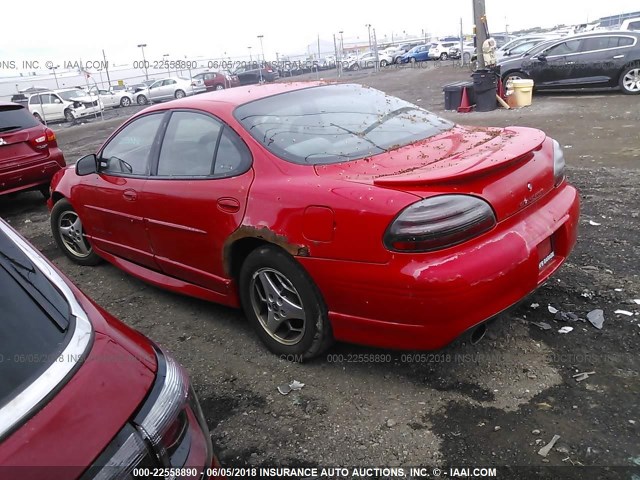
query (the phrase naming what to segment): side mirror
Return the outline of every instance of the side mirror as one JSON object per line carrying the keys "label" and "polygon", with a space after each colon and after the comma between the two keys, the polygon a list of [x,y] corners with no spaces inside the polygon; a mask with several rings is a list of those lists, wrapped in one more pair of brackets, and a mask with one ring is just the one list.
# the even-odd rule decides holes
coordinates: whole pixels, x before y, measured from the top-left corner
{"label": "side mirror", "polygon": [[98,170],[97,165],[97,158],[95,154],[91,154],[83,157],[78,160],[75,165],[76,174],[79,176],[85,176],[93,173],[97,173]]}
{"label": "side mirror", "polygon": [[511,50],[507,49],[506,51],[505,49],[504,56],[510,56],[511,54]]}
{"label": "side mirror", "polygon": [[547,55],[545,54],[539,54],[537,57],[538,60],[542,62],[546,62],[547,60]]}
{"label": "side mirror", "polygon": [[54,100],[55,105],[56,104],[60,104],[63,102],[60,99],[56,98]]}

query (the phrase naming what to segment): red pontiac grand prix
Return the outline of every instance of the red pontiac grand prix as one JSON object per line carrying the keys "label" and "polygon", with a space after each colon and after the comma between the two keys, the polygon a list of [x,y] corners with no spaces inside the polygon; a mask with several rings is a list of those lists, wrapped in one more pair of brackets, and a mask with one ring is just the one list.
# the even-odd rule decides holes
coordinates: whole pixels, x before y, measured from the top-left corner
{"label": "red pontiac grand prix", "polygon": [[286,83],[232,89],[152,106],[133,116],[110,137],[95,155],[89,155],[54,176],[50,202],[52,232],[63,253],[78,263],[91,266],[103,258],[134,276],[160,287],[231,306],[240,306],[270,351],[312,358],[328,347],[333,339],[381,347],[408,349],[435,349],[445,346],[465,331],[481,331],[484,322],[530,294],[562,265],[575,243],[579,213],[578,192],[565,181],[565,160],[559,144],[539,130],[518,127],[480,128],[456,125],[414,105],[371,88],[350,84]]}

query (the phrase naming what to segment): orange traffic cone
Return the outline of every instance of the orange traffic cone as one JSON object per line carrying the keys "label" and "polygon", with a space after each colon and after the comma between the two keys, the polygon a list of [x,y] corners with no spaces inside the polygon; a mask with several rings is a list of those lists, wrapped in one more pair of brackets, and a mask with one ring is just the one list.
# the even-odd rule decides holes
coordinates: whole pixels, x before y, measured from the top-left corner
{"label": "orange traffic cone", "polygon": [[473,107],[474,106],[470,105],[467,93],[467,87],[463,87],[463,92],[462,96],[461,103],[457,110],[460,113],[468,113],[472,111]]}

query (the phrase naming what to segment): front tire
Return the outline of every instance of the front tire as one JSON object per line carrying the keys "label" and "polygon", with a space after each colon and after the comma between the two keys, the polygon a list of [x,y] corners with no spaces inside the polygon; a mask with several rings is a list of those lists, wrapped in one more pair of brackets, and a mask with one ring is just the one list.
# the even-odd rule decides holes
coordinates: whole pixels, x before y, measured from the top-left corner
{"label": "front tire", "polygon": [[72,113],[71,110],[68,109],[64,111],[64,116],[66,121],[68,122],[72,122],[76,119],[75,118]]}
{"label": "front tire", "polygon": [[148,102],[148,100],[146,96],[144,95],[138,95],[136,99],[138,105],[146,105]]}
{"label": "front tire", "polygon": [[443,52],[440,56],[439,58],[440,60],[445,61],[449,58],[447,53]]}
{"label": "front tire", "polygon": [[44,122],[42,118],[38,113],[34,113],[33,115],[36,120],[41,123],[44,124]]}
{"label": "front tire", "polygon": [[507,74],[503,77],[503,83],[506,87],[507,81],[512,80],[529,79],[530,77],[522,72],[517,71],[515,72],[511,72]]}
{"label": "front tire", "polygon": [[304,269],[288,253],[273,245],[264,245],[256,249],[248,255],[241,268],[239,278],[240,299],[246,316],[259,337],[271,352],[281,355],[301,355],[304,360],[317,356],[329,347],[333,339],[326,306],[317,287]]}
{"label": "front tire", "polygon": [[640,94],[640,63],[629,66],[622,73],[619,80],[619,85],[623,93],[629,95],[636,95]]}
{"label": "front tire", "polygon": [[75,263],[86,266],[92,266],[100,263],[101,259],[93,250],[90,244],[87,240],[83,232],[83,227],[79,217],[69,202],[65,199],[60,199],[54,206],[51,212],[51,227],[53,236],[56,243],[65,255]]}
{"label": "front tire", "polygon": [[380,63],[380,67],[385,68],[388,64],[389,63],[385,60],[381,60]]}

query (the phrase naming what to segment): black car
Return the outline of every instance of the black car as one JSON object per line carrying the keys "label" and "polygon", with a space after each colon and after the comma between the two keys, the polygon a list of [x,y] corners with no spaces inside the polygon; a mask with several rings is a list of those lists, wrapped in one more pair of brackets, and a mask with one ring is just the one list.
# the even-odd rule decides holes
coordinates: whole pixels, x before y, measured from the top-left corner
{"label": "black car", "polygon": [[240,82],[240,85],[245,85],[256,84],[262,82],[272,82],[278,79],[280,76],[278,69],[267,62],[247,62],[246,64],[239,67],[232,74],[237,76]]}
{"label": "black car", "polygon": [[553,89],[620,88],[624,94],[640,94],[640,33],[625,31],[610,31],[608,32],[595,32],[560,38],[539,44],[520,57],[503,60],[499,64],[501,76],[505,82],[510,78],[529,78],[534,80],[536,90]]}

